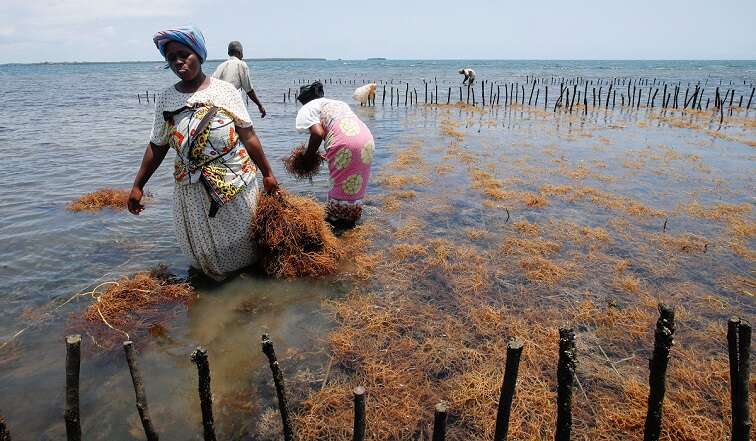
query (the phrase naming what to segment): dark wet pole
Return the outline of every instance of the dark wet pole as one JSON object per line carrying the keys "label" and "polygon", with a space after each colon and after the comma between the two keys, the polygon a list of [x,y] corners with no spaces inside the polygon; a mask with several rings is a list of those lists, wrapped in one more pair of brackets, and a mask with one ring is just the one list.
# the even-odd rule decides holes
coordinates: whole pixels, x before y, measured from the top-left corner
{"label": "dark wet pole", "polygon": [[131,341],[127,341],[123,343],[126,359],[130,372],[135,392],[136,405],[140,419],[142,423],[147,441],[158,441],[159,437],[154,428],[149,413],[145,389],[141,373],[136,362],[136,355]]}
{"label": "dark wet pole", "polygon": [[211,379],[207,354],[207,350],[198,346],[191,355],[191,361],[196,364],[198,372],[198,390],[201,408],[204,441],[216,441],[216,436],[214,428],[214,422],[212,406]]}
{"label": "dark wet pole", "polygon": [[508,429],[512,403],[514,398],[521,354],[523,347],[523,343],[516,341],[510,341],[507,345],[507,354],[506,363],[503,381],[500,393],[494,437],[494,441],[507,441]]}
{"label": "dark wet pole", "polygon": [[362,386],[358,386],[353,390],[354,408],[354,412],[353,441],[363,441],[365,437],[366,427],[366,415],[365,394],[365,390]]}
{"label": "dark wet pole", "polygon": [[749,403],[750,353],[752,329],[749,322],[736,318],[731,318],[728,322],[728,332],[727,336],[730,373],[730,387],[732,418],[732,441],[750,441],[751,423]]}
{"label": "dark wet pole", "polygon": [[557,415],[555,437],[555,441],[569,441],[571,436],[572,420],[571,410],[572,406],[573,388],[577,362],[576,356],[575,335],[573,330],[569,328],[560,328],[559,331],[560,338],[559,343],[559,355],[557,373],[558,386],[557,387]]}
{"label": "dark wet pole", "polygon": [[64,417],[67,437],[67,441],[81,441],[81,424],[80,420],[79,395],[80,364],[81,356],[81,335],[70,335],[65,338],[66,344],[66,360],[65,367],[66,373]]}
{"label": "dark wet pole", "polygon": [[434,424],[432,437],[432,441],[445,441],[446,431],[448,410],[446,405],[442,402],[436,404],[435,408],[434,417]]}
{"label": "dark wet pole", "polygon": [[277,360],[272,342],[267,334],[263,334],[262,339],[262,349],[268,359],[270,368],[272,372],[279,405],[279,409],[282,421],[285,441],[293,441],[295,436],[289,413],[288,402],[285,389],[285,385],[283,375]]}
{"label": "dark wet pole", "polygon": [[658,441],[660,436],[663,413],[663,403],[666,390],[666,373],[670,356],[670,351],[674,343],[675,324],[674,317],[675,309],[661,303],[658,308],[660,315],[657,321],[654,336],[654,348],[652,357],[649,361],[649,384],[650,388],[648,400],[648,405],[644,431],[644,441]]}

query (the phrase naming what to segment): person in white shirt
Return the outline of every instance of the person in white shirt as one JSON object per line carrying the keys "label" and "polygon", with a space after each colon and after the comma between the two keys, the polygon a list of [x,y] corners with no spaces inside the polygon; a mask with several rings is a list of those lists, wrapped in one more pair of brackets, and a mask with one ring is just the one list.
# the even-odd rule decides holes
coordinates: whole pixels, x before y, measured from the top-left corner
{"label": "person in white shirt", "polygon": [[238,89],[242,89],[247,95],[257,106],[262,118],[266,117],[266,112],[263,106],[252,87],[248,65],[243,60],[243,49],[241,43],[237,41],[231,41],[228,46],[228,54],[230,58],[226,61],[220,64],[213,73],[213,78],[219,79],[230,83]]}
{"label": "person in white shirt", "polygon": [[475,71],[473,69],[469,68],[459,69],[458,73],[464,75],[463,84],[463,85],[467,83],[469,85],[470,85],[475,81],[476,75]]}

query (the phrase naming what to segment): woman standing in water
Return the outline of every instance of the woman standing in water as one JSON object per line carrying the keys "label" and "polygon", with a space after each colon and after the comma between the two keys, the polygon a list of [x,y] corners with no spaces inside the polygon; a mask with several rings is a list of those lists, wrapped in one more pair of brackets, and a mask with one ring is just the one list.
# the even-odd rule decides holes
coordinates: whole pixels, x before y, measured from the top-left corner
{"label": "woman standing in water", "polygon": [[277,187],[277,182],[253,128],[249,114],[238,92],[231,84],[205,75],[201,66],[207,55],[203,34],[193,26],[158,32],[153,39],[156,46],[180,81],[162,91],[157,98],[152,133],[129,197],[128,206],[130,212],[137,215],[145,208],[141,203],[144,187],[171,147],[175,150],[174,224],[180,247],[193,266],[216,280],[221,280],[229,273],[254,263],[257,257],[251,231],[257,199],[256,167],[262,172],[264,190],[271,191]]}
{"label": "woman standing in water", "polygon": [[325,157],[328,162],[331,185],[326,206],[327,220],[337,229],[352,228],[362,215],[362,200],[366,192],[375,146],[373,136],[365,124],[355,115],[347,104],[341,101],[324,98],[323,86],[319,81],[300,89],[298,99],[303,105],[296,116],[296,129],[300,131],[308,131],[310,135],[306,155],[313,157],[317,154],[322,141],[325,140]]}

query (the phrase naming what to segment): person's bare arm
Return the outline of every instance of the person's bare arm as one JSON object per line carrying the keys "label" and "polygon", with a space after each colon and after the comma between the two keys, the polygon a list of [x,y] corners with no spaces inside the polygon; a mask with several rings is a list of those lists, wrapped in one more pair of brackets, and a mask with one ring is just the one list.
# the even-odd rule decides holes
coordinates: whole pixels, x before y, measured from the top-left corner
{"label": "person's bare arm", "polygon": [[236,126],[236,131],[251,158],[263,175],[263,185],[266,192],[273,192],[278,186],[277,180],[273,174],[272,169],[263,150],[261,143],[255,132],[253,127],[249,127],[243,128]]}
{"label": "person's bare arm", "polygon": [[145,151],[141,164],[134,181],[129,197],[127,205],[129,210],[132,214],[138,215],[145,208],[141,203],[144,187],[152,175],[162,162],[166,155],[169,149],[169,145],[161,146],[149,143]]}
{"label": "person's bare arm", "polygon": [[267,113],[261,102],[257,96],[256,93],[254,89],[250,89],[247,93],[247,95],[257,106],[261,116],[261,118],[265,118],[265,117]]}
{"label": "person's bare arm", "polygon": [[316,155],[322,142],[325,137],[325,130],[322,124],[315,124],[309,128],[310,135],[307,147],[306,154],[308,156],[312,156]]}

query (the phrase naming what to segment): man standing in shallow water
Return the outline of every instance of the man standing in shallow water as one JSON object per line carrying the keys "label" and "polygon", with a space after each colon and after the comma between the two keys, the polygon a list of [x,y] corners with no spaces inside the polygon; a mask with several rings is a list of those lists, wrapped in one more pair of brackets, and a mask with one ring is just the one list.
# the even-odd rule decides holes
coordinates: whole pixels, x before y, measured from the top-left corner
{"label": "man standing in shallow water", "polygon": [[214,78],[229,82],[238,89],[242,89],[247,95],[257,106],[262,118],[266,117],[266,111],[257,96],[253,88],[251,83],[248,65],[243,60],[243,49],[241,43],[237,41],[231,41],[228,46],[228,51],[229,59],[218,66],[212,76]]}

